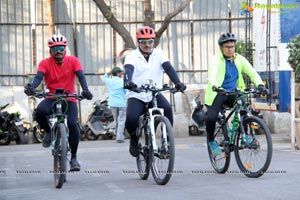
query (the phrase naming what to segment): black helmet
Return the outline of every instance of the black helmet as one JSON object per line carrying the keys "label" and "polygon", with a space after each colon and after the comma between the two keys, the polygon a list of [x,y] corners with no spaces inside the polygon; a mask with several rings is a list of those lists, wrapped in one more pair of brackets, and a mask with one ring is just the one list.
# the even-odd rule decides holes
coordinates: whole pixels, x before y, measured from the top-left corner
{"label": "black helmet", "polygon": [[224,33],[219,37],[218,42],[219,46],[222,46],[225,42],[232,41],[236,42],[236,38],[235,38],[234,34],[230,33]]}

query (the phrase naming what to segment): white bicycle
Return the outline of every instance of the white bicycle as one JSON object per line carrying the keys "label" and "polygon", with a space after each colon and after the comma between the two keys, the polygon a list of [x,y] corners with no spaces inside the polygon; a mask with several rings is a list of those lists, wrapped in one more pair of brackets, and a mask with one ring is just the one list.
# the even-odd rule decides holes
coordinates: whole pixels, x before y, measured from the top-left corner
{"label": "white bicycle", "polygon": [[[165,185],[170,179],[173,171],[175,155],[175,146],[174,142],[173,129],[171,124],[167,117],[164,116],[164,109],[158,108],[157,103],[157,95],[164,91],[169,91],[175,93],[179,91],[175,88],[165,85],[160,90],[151,84],[146,84],[138,88],[136,88],[132,91],[139,92],[152,92],[152,101],[145,105],[144,113],[140,116],[137,131],[137,135],[139,139],[138,144],[139,151],[139,155],[136,159],[138,171],[139,175],[142,180],[146,180],[149,176],[150,172],[150,167],[153,177],[157,184],[161,185]],[[151,109],[150,105],[154,105]]]}

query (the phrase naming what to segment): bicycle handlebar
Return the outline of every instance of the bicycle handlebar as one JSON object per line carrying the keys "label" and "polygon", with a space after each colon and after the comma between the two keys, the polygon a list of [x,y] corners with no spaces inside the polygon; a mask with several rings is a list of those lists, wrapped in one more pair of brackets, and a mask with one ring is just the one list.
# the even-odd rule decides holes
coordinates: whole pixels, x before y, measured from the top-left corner
{"label": "bicycle handlebar", "polygon": [[61,93],[57,94],[53,94],[42,92],[39,93],[34,93],[36,94],[32,95],[38,98],[43,98],[48,97],[57,98],[55,99],[60,98],[66,99],[69,98],[75,98],[80,101],[86,98],[81,95],[74,93],[76,94]]}
{"label": "bicycle handlebar", "polygon": [[260,94],[259,90],[247,88],[245,91],[238,90],[240,89],[236,89],[233,91],[228,91],[220,87],[215,87],[211,88],[214,89],[212,90],[222,95],[240,95],[255,94]]}
{"label": "bicycle handlebar", "polygon": [[156,88],[155,86],[147,84],[145,84],[140,87],[138,87],[131,89],[131,91],[139,93],[142,92],[149,92],[149,91],[154,93],[154,94],[164,91],[169,91],[174,94],[174,93],[179,92],[181,91],[176,88],[172,87],[168,85],[163,85],[163,88]]}

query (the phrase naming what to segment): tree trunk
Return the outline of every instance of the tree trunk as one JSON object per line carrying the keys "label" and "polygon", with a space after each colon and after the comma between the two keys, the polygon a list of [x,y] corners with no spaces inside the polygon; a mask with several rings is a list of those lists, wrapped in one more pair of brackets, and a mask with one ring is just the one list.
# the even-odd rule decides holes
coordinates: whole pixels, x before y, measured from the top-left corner
{"label": "tree trunk", "polygon": [[[124,48],[136,48],[134,41],[131,36],[129,32],[124,26],[124,25],[117,20],[112,12],[110,7],[106,4],[104,0],[93,0],[102,13],[103,15],[114,30],[122,37],[124,42],[125,42]],[[182,2],[182,3],[179,7],[172,12],[170,13],[166,16],[160,29],[156,32],[155,47],[159,44],[160,38],[165,30],[167,29],[171,21],[171,19],[184,10],[189,4],[192,0],[186,0]],[[154,27],[153,22],[153,13],[151,9],[151,0],[144,0],[144,11],[145,19],[144,24],[149,26]]]}
{"label": "tree trunk", "polygon": [[151,5],[151,0],[144,0],[144,14],[145,18],[144,25],[149,26],[153,28],[154,28],[153,19],[154,18]]}
{"label": "tree trunk", "polygon": [[122,24],[117,20],[112,12],[110,7],[105,4],[104,0],[94,0],[95,3],[111,26],[123,39],[124,43],[125,43],[124,48],[136,48],[135,44],[129,32],[124,26],[123,24]]}
{"label": "tree trunk", "polygon": [[53,35],[55,32],[54,20],[53,13],[52,0],[46,0],[47,17],[47,18],[49,30],[49,35]]}

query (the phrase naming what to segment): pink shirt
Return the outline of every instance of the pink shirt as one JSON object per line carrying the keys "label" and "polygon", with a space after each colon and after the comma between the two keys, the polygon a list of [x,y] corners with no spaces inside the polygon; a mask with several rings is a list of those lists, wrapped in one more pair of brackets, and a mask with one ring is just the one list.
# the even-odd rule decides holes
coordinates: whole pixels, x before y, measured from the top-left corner
{"label": "pink shirt", "polygon": [[[47,58],[41,61],[38,66],[38,71],[43,72],[45,78],[46,88],[49,89],[49,93],[55,93],[56,88],[63,88],[65,92],[66,91],[67,91],[71,94],[75,93],[75,84],[76,76],[75,72],[83,69],[78,58],[74,56],[65,56],[64,58],[64,62],[60,65],[58,65],[52,57]],[[75,100],[70,100],[73,101],[77,101]]]}

